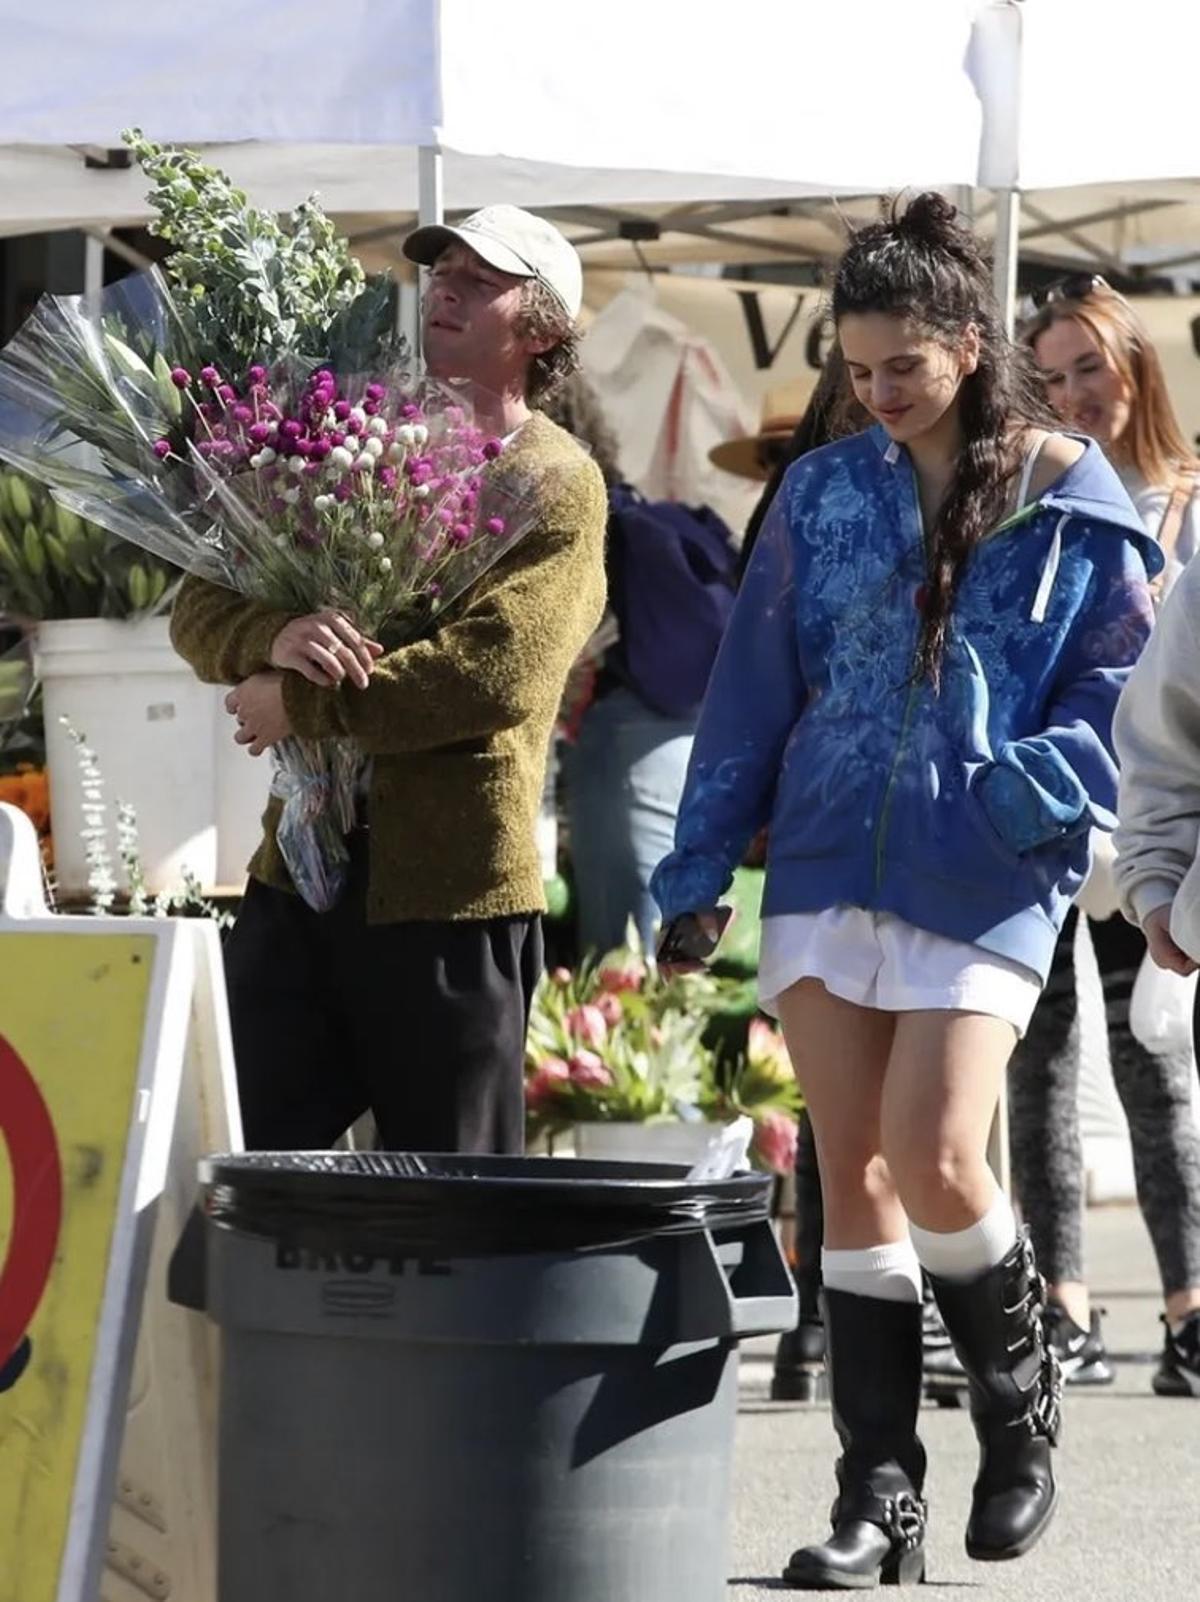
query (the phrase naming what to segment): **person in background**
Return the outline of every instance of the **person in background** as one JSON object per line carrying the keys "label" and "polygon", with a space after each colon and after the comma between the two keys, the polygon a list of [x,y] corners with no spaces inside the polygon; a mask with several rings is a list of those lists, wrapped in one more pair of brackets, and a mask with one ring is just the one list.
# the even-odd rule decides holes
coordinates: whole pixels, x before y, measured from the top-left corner
{"label": "person in background", "polygon": [[412,1151],[520,1152],[524,1141],[523,1065],[529,1006],[540,971],[543,880],[534,834],[549,741],[568,670],[603,613],[605,495],[600,471],[565,433],[534,408],[576,365],[582,270],[576,250],[552,224],[511,206],[491,206],[452,227],[421,227],[405,242],[407,256],[430,269],[423,305],[423,351],[432,376],[472,382],[482,425],[510,441],[495,467],[537,488],[538,516],[525,534],[444,617],[433,634],[384,654],[341,613],[289,617],[192,577],[184,582],[172,612],[172,641],[204,680],[234,684],[227,703],[253,753],[289,735],[350,737],[370,760],[369,790],[351,836],[349,885],[329,913],[315,913],[293,892],[274,839],[276,800],[225,955],[239,1091],[248,1148],[314,1149],[328,1146],[369,1108],[385,1148]]}
{"label": "person in background", "polygon": [[778,1015],[817,1136],[825,1210],[823,1270],[831,1397],[842,1453],[831,1537],[793,1553],[783,1579],[801,1590],[918,1582],[925,1575],[925,1452],[916,1432],[922,1384],[922,1266],[967,1376],[980,1457],[965,1540],[969,1555],[991,1562],[1022,1556],[1044,1535],[1059,1498],[1050,1454],[1059,1434],[1060,1375],[1041,1320],[1044,1291],[1032,1250],[987,1162],[988,1139],[1008,1059],[1036,1004],[1064,916],[1089,866],[1091,826],[1112,826],[1117,777],[1109,728],[1118,694],[1152,624],[1147,576],[1162,560],[1100,448],[1054,433],[1027,354],[1006,339],[981,246],[943,197],[930,193],[855,234],[836,271],[831,310],[854,394],[876,426],[810,453],[790,467],[762,528],[706,693],[672,851],[652,881],[665,921],[658,957],[668,971],[702,963],[720,938],[717,904],[754,834],[769,828],[759,999]]}
{"label": "person in background", "polygon": [[549,416],[588,447],[605,480],[609,503],[606,555],[609,612],[598,638],[589,698],[563,762],[571,854],[578,906],[578,935],[582,950],[602,953],[623,944],[631,919],[644,949],[652,950],[658,913],[649,890],[650,874],[670,846],[701,697],[732,604],[736,553],[729,530],[711,509],[645,500],[621,478],[615,439],[594,392],[580,375],[544,403]]}
{"label": "person in background", "polygon": [[[1197,462],[1172,407],[1157,351],[1132,305],[1096,275],[1078,275],[1051,285],[1022,334],[1039,367],[1047,395],[1064,423],[1098,441],[1122,480],[1149,534],[1160,543],[1166,566],[1154,596],[1161,601],[1196,551],[1200,530]],[[1148,950],[1143,932],[1118,914],[1110,853],[1103,853],[1080,899],[1099,967],[1113,1076],[1131,1136],[1138,1200],[1154,1247],[1165,1301],[1165,1339],[1152,1386],[1162,1396],[1191,1396],[1199,1379],[1196,1326],[1200,1326],[1200,1140],[1192,1110],[1193,1055],[1185,1043],[1173,1050],[1150,1051],[1131,1031],[1130,1005],[1134,982]],[[1080,1060],[1079,1004],[1074,955],[1078,913],[1074,908],[1064,924],[1044,993],[1009,1073],[1013,1183],[1050,1288],[1046,1322],[1069,1384],[1108,1383],[1114,1377],[1085,1280],[1083,1249],[1084,1174],[1078,1107]]]}

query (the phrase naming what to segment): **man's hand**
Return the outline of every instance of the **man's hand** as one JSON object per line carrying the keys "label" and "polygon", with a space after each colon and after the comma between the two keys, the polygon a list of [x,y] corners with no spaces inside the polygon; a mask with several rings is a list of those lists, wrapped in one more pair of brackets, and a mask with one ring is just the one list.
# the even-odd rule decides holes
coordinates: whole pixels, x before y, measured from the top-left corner
{"label": "man's hand", "polygon": [[230,691],[225,700],[226,710],[237,717],[238,727],[235,737],[237,743],[248,746],[251,756],[258,756],[293,732],[283,701],[282,688],[282,674],[278,672],[262,672],[252,676]]}
{"label": "man's hand", "polygon": [[375,662],[383,651],[382,644],[366,638],[341,612],[331,609],[292,620],[276,636],[271,646],[269,659],[274,668],[297,671],[315,684],[323,686],[337,685],[348,679],[356,688],[365,689]]}
{"label": "man's hand", "polygon": [[1152,959],[1160,968],[1186,976],[1196,971],[1198,966],[1175,942],[1170,933],[1170,921],[1171,905],[1168,903],[1156,908],[1145,917],[1142,926]]}

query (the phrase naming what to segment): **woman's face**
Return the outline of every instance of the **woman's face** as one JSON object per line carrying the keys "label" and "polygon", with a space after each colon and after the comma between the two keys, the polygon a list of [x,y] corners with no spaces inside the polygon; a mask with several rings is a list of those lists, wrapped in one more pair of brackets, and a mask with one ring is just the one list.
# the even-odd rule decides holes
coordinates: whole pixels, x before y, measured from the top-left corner
{"label": "woman's face", "polygon": [[1126,432],[1131,418],[1132,393],[1129,385],[1116,368],[1110,356],[1088,328],[1073,317],[1056,318],[1035,341],[1032,349],[1052,406],[1067,425],[1096,439],[1106,450],[1115,445]]}
{"label": "woman's face", "polygon": [[838,325],[839,340],[854,395],[864,409],[883,426],[892,439],[907,444],[930,432],[953,411],[964,377],[976,369],[978,358],[978,332],[970,325],[956,346],[932,336],[907,319],[882,312],[845,314]]}

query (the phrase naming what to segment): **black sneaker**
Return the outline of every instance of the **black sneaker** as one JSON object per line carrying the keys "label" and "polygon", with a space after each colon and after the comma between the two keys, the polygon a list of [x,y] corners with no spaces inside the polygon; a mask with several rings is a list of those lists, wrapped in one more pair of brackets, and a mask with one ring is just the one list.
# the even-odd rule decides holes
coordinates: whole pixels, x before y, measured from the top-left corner
{"label": "black sneaker", "polygon": [[1090,1315],[1090,1327],[1086,1330],[1076,1323],[1061,1304],[1049,1300],[1044,1311],[1044,1324],[1047,1342],[1057,1353],[1064,1383],[1078,1386],[1111,1384],[1115,1377],[1100,1331],[1100,1309],[1092,1308]]}
{"label": "black sneaker", "polygon": [[1178,1334],[1172,1334],[1167,1318],[1161,1318],[1166,1330],[1163,1354],[1152,1382],[1153,1391],[1160,1396],[1185,1397],[1200,1397],[1200,1310],[1187,1315]]}

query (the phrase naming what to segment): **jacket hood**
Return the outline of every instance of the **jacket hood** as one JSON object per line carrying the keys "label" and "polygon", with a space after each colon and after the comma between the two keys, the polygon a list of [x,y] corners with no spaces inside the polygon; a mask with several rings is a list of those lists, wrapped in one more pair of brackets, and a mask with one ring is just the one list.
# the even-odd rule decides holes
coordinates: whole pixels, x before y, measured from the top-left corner
{"label": "jacket hood", "polygon": [[[1119,477],[1097,442],[1089,437],[1063,430],[1064,434],[1084,445],[1084,454],[1032,503],[1061,513],[1086,519],[1094,525],[1105,525],[1133,542],[1151,579],[1164,568],[1164,559],[1157,541],[1147,533],[1145,526]],[[875,424],[869,429],[886,461],[895,459],[891,440],[881,425]]]}

